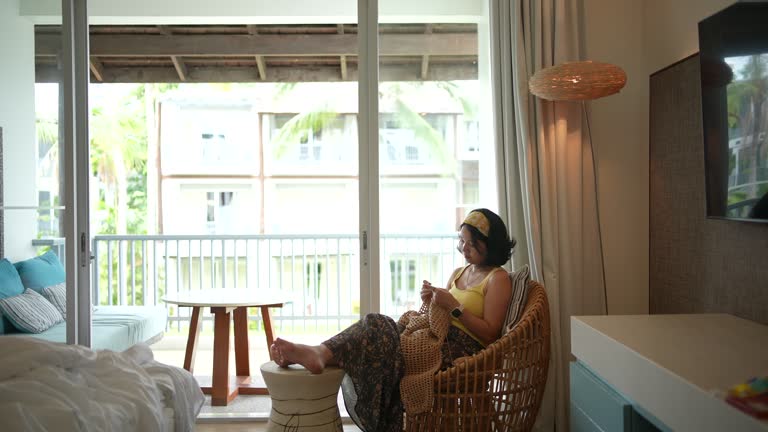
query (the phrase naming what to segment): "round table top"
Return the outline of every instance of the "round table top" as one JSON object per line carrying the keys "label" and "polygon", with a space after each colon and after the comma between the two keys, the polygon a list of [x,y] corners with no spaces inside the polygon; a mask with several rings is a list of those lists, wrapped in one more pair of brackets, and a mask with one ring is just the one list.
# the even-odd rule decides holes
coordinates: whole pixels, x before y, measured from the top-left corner
{"label": "round table top", "polygon": [[237,307],[248,306],[252,307],[269,306],[280,306],[291,302],[289,295],[276,292],[264,292],[253,289],[229,288],[215,288],[211,289],[184,291],[166,294],[162,300],[167,303],[177,304],[181,306],[218,307]]}

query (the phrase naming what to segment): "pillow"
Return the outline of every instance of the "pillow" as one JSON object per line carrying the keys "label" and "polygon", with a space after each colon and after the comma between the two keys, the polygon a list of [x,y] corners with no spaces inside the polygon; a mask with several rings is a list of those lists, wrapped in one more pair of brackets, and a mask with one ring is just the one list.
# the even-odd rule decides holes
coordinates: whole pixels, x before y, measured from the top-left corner
{"label": "pillow", "polygon": [[44,298],[54,305],[61,314],[64,320],[66,320],[66,283],[62,283],[47,287],[42,289],[42,294]]}
{"label": "pillow", "polygon": [[[24,290],[23,284],[15,267],[11,262],[6,259],[0,259],[0,299],[16,296],[22,294]],[[0,312],[0,335],[10,332],[12,330],[12,326],[7,321]]]}
{"label": "pillow", "polygon": [[0,298],[4,298],[11,297],[22,294],[24,292],[24,288],[18,272],[15,266],[11,262],[4,258],[0,260]]}
{"label": "pillow", "polygon": [[511,300],[504,323],[503,332],[505,334],[512,330],[521,317],[527,300],[528,283],[530,280],[530,270],[528,265],[525,265],[516,271],[510,274],[513,291]]}
{"label": "pillow", "polygon": [[48,301],[42,296],[32,289],[26,289],[22,294],[12,297],[0,299],[0,311],[19,330],[26,333],[41,333],[56,324],[63,321],[63,317],[53,304]]}
{"label": "pillow", "polygon": [[43,288],[66,282],[66,278],[64,269],[58,257],[53,251],[49,251],[39,256],[23,261],[14,264],[22,281],[24,288],[31,288],[40,293]]}

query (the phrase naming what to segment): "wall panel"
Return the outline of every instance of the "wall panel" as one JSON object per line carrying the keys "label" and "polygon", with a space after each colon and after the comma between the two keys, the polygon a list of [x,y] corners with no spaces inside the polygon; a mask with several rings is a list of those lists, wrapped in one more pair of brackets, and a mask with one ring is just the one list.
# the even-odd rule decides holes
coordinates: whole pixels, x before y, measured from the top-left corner
{"label": "wall panel", "polygon": [[699,58],[697,54],[650,75],[650,156],[649,191],[650,195],[649,286],[651,313],[690,313],[721,312],[768,324],[768,224],[706,219],[705,212],[704,163],[699,68]]}

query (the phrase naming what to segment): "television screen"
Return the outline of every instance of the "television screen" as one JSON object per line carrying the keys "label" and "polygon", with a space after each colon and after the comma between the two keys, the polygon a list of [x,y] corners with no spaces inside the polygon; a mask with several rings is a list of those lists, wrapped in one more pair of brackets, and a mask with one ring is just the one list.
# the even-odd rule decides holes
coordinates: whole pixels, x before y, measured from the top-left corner
{"label": "television screen", "polygon": [[707,217],[768,222],[768,23],[768,2],[743,2],[731,6],[699,23],[699,33],[704,135]]}

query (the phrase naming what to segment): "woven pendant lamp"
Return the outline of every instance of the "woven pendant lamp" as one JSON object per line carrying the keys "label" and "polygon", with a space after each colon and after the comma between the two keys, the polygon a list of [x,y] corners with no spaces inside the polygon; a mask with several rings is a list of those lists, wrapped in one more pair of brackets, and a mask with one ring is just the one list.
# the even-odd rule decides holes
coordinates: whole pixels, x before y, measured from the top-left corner
{"label": "woven pendant lamp", "polygon": [[539,70],[529,79],[529,88],[532,94],[544,99],[558,101],[580,101],[596,99],[616,93],[626,84],[626,73],[620,67],[607,63],[588,61],[568,62]]}
{"label": "woven pendant lamp", "polygon": [[596,160],[596,147],[592,141],[592,135],[586,108],[586,101],[600,98],[617,93],[625,86],[627,77],[623,69],[613,64],[591,61],[565,62],[564,63],[537,71],[529,80],[529,91],[534,95],[540,98],[553,101],[572,101],[581,102],[581,106],[586,123],[594,176],[594,190],[597,209],[597,230],[601,264],[605,313],[608,314],[608,304],[602,231],[600,219],[600,208],[598,188],[599,181]]}

